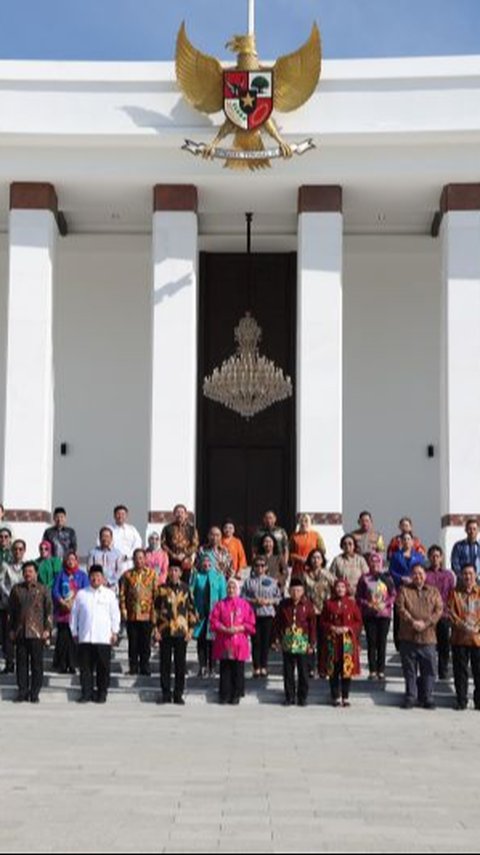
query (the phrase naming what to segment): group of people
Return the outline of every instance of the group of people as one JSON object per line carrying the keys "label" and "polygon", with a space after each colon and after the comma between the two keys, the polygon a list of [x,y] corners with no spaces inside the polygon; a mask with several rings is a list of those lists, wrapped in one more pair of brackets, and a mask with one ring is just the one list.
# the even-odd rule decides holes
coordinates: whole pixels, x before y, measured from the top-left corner
{"label": "group of people", "polygon": [[109,687],[111,652],[124,630],[128,637],[129,674],[150,676],[152,643],[160,645],[160,703],[184,704],[187,644],[196,640],[199,678],[211,676],[219,663],[219,703],[238,704],[245,692],[245,664],[252,654],[254,680],[267,678],[271,649],[282,652],[285,705],[307,706],[310,679],[317,673],[329,680],[332,705],[349,707],[351,679],[360,673],[361,632],[364,628],[367,640],[369,680],[385,681],[387,639],[392,621],[405,679],[405,707],[434,708],[433,692],[436,676],[447,679],[451,653],[458,710],[467,709],[469,667],[474,679],[474,707],[480,710],[480,547],[478,523],[474,518],[466,523],[466,538],[455,545],[451,558],[452,569],[446,569],[442,549],[435,544],[427,550],[414,533],[411,519],[404,517],[387,548],[368,511],[361,512],[356,530],[341,537],[341,552],[328,564],[324,542],[306,513],[300,516],[297,528],[289,538],[272,511],[267,511],[253,538],[250,568],[232,519],[211,528],[203,545],[184,505],[175,506],[171,522],[160,533],[152,532],[144,549],[139,532],[128,522],[128,508],[116,506],[113,521],[100,529],[97,543],[89,552],[85,570],[80,567],[75,530],[68,526],[65,508],[54,509],[54,524],[45,531],[36,561],[25,560],[26,543],[15,538],[0,509],[0,630],[6,673],[17,671],[18,702],[38,702],[43,678],[43,654],[56,628],[54,667],[61,673],[80,671],[81,703],[106,702]]}

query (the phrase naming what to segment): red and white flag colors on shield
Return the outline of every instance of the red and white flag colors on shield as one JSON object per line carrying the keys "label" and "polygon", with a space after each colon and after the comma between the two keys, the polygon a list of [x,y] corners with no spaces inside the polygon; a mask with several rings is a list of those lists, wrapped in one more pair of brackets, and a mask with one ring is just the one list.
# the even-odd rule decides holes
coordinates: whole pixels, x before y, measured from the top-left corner
{"label": "red and white flag colors on shield", "polygon": [[230,70],[224,72],[224,111],[227,117],[238,127],[244,130],[254,130],[260,128],[269,118],[273,109],[273,70],[265,70],[249,72],[245,71]]}

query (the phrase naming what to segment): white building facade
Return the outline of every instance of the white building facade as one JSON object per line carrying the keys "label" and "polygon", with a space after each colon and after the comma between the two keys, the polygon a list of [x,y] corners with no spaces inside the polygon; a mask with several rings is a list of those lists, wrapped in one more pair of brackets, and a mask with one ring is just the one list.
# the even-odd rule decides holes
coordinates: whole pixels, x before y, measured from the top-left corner
{"label": "white building facade", "polygon": [[480,334],[480,57],[458,58],[326,62],[317,94],[300,112],[283,118],[282,130],[288,142],[313,137],[317,149],[259,174],[233,173],[180,150],[185,138],[209,142],[216,124],[192,110],[179,95],[172,64],[0,63],[0,387],[3,502],[17,534],[26,536],[32,555],[56,503],[66,506],[85,554],[117,502],[126,503],[138,528],[161,527],[178,500],[199,514],[198,460],[209,453],[199,430],[201,308],[199,253],[244,253],[244,213],[254,212],[253,253],[296,253],[294,475],[289,508],[312,513],[333,557],[341,533],[354,527],[359,510],[371,509],[377,525],[389,535],[402,514],[410,514],[423,541],[450,544],[461,535],[466,517],[480,514]]}

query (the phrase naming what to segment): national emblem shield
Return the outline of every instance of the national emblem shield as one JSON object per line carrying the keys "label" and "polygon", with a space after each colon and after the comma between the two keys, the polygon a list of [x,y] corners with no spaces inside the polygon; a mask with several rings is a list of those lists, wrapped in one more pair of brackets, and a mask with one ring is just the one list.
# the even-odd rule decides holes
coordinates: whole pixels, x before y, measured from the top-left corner
{"label": "national emblem shield", "polygon": [[269,118],[273,109],[273,70],[247,71],[229,70],[224,72],[224,111],[227,117],[239,128],[252,131],[261,127]]}

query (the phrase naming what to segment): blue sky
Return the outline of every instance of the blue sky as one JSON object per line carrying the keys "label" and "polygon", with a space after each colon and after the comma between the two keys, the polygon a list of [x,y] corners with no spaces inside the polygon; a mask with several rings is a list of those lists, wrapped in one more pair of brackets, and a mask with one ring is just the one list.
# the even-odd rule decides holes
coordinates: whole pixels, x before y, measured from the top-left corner
{"label": "blue sky", "polygon": [[[186,19],[192,39],[199,47],[218,56],[226,56],[223,46],[228,36],[246,30],[247,0],[0,0],[0,58],[128,60],[172,59],[176,32],[182,19]],[[313,19],[317,19],[321,26],[325,56],[331,58],[480,53],[480,0],[257,0],[257,34],[260,52],[264,58],[274,58],[297,47],[306,37]]]}

